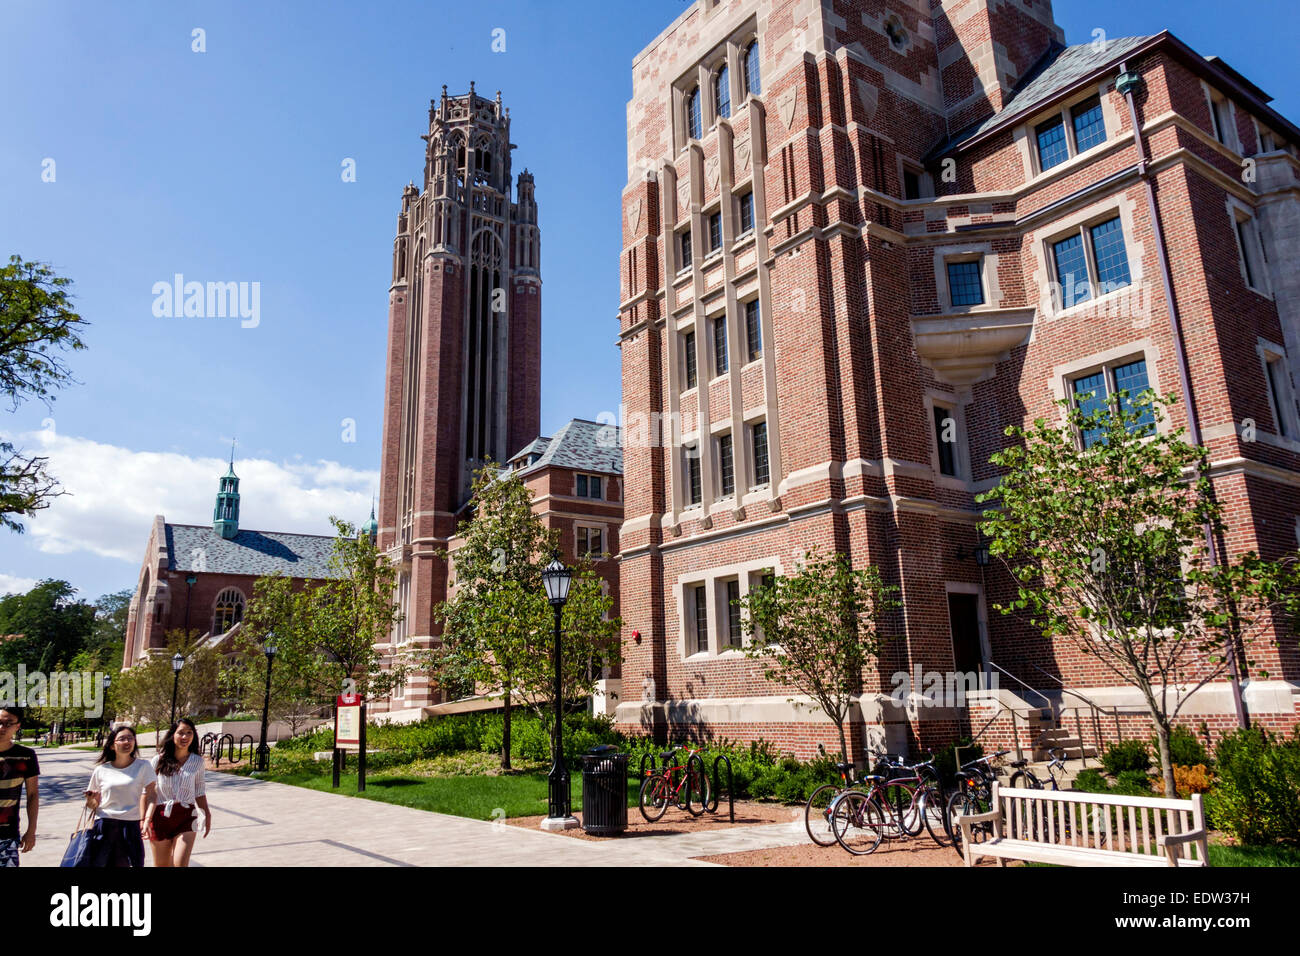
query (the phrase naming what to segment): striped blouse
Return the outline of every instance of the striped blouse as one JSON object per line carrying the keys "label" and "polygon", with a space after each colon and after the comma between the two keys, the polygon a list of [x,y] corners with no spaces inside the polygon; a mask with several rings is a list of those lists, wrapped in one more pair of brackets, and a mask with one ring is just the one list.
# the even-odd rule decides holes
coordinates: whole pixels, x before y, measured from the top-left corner
{"label": "striped blouse", "polygon": [[[159,803],[163,805],[163,816],[170,816],[172,805],[178,803],[184,806],[195,806],[197,797],[205,796],[204,769],[204,761],[201,755],[192,753],[178,771],[171,775],[157,772],[157,798]],[[152,762],[156,772],[161,759],[161,754],[153,758]]]}

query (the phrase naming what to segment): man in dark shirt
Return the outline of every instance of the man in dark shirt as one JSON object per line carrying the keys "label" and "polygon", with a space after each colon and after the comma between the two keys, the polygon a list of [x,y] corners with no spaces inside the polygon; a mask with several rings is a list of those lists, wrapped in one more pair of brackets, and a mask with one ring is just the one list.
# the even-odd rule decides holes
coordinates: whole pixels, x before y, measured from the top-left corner
{"label": "man in dark shirt", "polygon": [[[27,852],[34,848],[38,810],[38,780],[39,768],[36,754],[32,749],[15,744],[22,720],[22,712],[16,707],[0,706],[0,867],[17,867],[19,863],[19,852]],[[27,828],[19,838],[19,805],[24,788],[26,792]]]}

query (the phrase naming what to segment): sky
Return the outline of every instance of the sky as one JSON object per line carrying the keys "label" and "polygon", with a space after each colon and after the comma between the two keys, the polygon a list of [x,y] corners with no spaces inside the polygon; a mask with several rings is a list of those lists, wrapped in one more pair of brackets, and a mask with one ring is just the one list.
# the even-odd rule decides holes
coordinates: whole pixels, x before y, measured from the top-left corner
{"label": "sky", "polygon": [[[241,527],[329,534],[329,514],[363,521],[377,486],[392,244],[402,188],[421,175],[428,102],[442,91],[501,94],[512,116],[513,172],[533,171],[543,240],[542,429],[548,435],[570,418],[617,412],[621,385],[617,332],[620,195],[626,181],[626,112],[633,57],[684,10],[684,0],[525,2],[274,2],[0,0],[0,253],[48,263],[74,283],[75,307],[89,322],[85,350],[67,357],[77,380],[48,408],[38,401],[0,410],[0,435],[49,461],[68,494],[27,522],[26,534],[0,531],[0,593],[24,590],[45,576],[69,580],[85,599],[135,585],[154,515],[179,523],[207,523],[233,439],[241,489]],[[1300,121],[1294,43],[1300,32],[1300,8],[1281,0],[1146,2],[1055,0],[1055,13],[1070,43],[1170,30],[1203,54],[1218,54],[1271,95],[1282,114]],[[244,283],[258,294],[256,318],[168,316],[153,288],[181,274],[185,281]]]}

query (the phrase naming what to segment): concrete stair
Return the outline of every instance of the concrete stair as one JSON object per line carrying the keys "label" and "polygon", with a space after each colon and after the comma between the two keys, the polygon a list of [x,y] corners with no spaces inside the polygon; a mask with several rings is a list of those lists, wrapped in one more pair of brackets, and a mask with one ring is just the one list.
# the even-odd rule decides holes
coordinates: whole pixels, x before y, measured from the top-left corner
{"label": "concrete stair", "polygon": [[1050,759],[1049,749],[1060,749],[1066,751],[1067,763],[1074,759],[1085,757],[1093,758],[1097,756],[1096,748],[1091,745],[1087,745],[1072,731],[1064,727],[1057,726],[1046,729],[1036,738],[1032,751],[1032,761],[1046,764]]}

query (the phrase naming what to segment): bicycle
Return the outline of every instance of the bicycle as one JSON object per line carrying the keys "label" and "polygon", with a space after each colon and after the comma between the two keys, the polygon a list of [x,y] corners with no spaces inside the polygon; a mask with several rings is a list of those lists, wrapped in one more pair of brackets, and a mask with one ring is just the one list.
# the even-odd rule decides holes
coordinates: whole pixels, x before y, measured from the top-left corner
{"label": "bicycle", "polygon": [[[955,775],[955,789],[948,799],[946,807],[949,830],[954,847],[961,856],[962,833],[957,823],[958,815],[973,815],[986,812],[991,809],[993,783],[997,780],[998,771],[992,766],[992,761],[1009,754],[1011,750],[1004,750],[977,758],[962,765]],[[979,824],[972,833],[979,834],[981,843],[992,832],[989,824]]]}
{"label": "bicycle", "polygon": [[679,747],[660,754],[665,764],[663,768],[647,772],[646,778],[641,784],[639,796],[639,809],[646,822],[657,822],[663,815],[671,803],[695,816],[702,815],[711,798],[711,785],[699,748],[687,748],[688,755],[684,764],[668,766],[669,762],[675,760]]}
{"label": "bicycle", "polygon": [[932,756],[928,760],[911,765],[884,760],[886,768],[906,772],[907,776],[865,775],[861,781],[870,784],[867,791],[848,789],[834,800],[830,809],[832,830],[839,844],[854,856],[872,853],[884,839],[918,836],[924,828],[940,847],[951,843],[942,794]]}
{"label": "bicycle", "polygon": [[[1028,789],[1047,789],[1028,766],[1028,760],[1012,762],[1012,766],[1018,768],[1011,778],[1010,785],[1013,789],[1017,787]],[[1061,790],[1057,777],[1057,771],[1064,773],[1065,769],[1064,761],[1066,752],[1063,748],[1050,748],[1047,753],[1051,759],[1047,768],[1050,780],[1050,790],[1057,791]]]}
{"label": "bicycle", "polygon": [[834,767],[839,772],[841,784],[824,784],[813,791],[805,806],[805,827],[812,841],[819,846],[830,846],[836,843],[830,816],[835,800],[838,796],[862,782],[851,780],[853,765],[848,763],[835,763]]}

